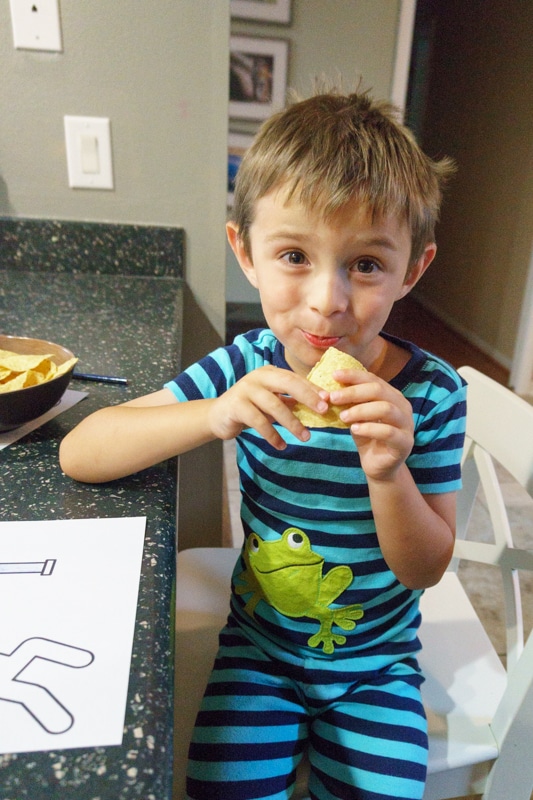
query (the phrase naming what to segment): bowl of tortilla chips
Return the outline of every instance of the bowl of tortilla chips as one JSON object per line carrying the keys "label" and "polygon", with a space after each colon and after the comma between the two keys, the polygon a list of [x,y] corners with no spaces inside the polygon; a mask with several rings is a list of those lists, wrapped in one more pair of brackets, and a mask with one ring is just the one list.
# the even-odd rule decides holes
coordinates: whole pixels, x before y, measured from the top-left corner
{"label": "bowl of tortilla chips", "polygon": [[18,427],[40,416],[49,410],[60,400],[68,385],[77,359],[70,350],[62,346],[45,340],[23,337],[0,335],[0,432],[4,432]]}

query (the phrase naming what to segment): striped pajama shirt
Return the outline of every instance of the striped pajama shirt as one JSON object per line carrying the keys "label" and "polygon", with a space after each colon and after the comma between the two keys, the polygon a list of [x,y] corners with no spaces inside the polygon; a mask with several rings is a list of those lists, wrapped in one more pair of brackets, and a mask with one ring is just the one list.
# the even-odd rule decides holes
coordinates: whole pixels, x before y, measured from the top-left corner
{"label": "striped pajama shirt", "polygon": [[[353,798],[357,800],[419,800],[423,795],[427,755],[426,723],[419,690],[422,680],[417,663],[420,591],[405,588],[387,567],[378,544],[366,481],[349,429],[313,429],[310,441],[303,443],[282,429],[288,447],[278,452],[249,428],[236,439],[242,498],[241,513],[246,540],[233,574],[231,609],[191,743],[187,789],[190,800],[280,800],[291,796],[296,766],[305,750],[311,764],[310,795],[312,799]],[[460,485],[460,464],[465,422],[465,388],[460,377],[444,362],[409,343],[393,339],[410,352],[410,361],[391,382],[412,402],[416,441],[407,463],[422,494],[456,491]],[[252,369],[269,364],[287,369],[282,347],[270,330],[257,330],[236,338],[232,345],[216,350],[166,385],[180,401],[217,397]]]}

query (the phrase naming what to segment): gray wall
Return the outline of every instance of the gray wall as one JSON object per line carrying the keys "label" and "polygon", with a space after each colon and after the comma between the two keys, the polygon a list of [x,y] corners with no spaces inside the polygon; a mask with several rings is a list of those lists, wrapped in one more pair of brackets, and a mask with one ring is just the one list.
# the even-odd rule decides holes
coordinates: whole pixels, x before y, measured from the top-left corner
{"label": "gray wall", "polygon": [[[186,233],[188,282],[216,332],[224,336],[225,218],[229,11],[229,0],[158,0],[154,3],[137,0],[60,0],[64,53],[14,50],[8,0],[2,0],[0,7],[0,215],[157,224],[183,227]],[[111,121],[115,191],[68,189],[63,115],[108,116]]]}
{"label": "gray wall", "polygon": [[[226,163],[229,0],[157,0],[156,4],[137,0],[93,0],[89,3],[60,0],[64,53],[56,54],[14,50],[8,1],[2,0],[0,7],[0,101],[0,214],[21,216],[163,224],[184,226],[187,238],[187,278],[200,305],[221,337],[224,327],[226,253],[223,229],[226,211]],[[377,96],[390,97],[400,0],[293,0],[290,26],[232,21],[232,32],[290,39],[288,85],[308,95],[315,75],[342,76],[348,89],[361,79]],[[64,114],[111,117],[115,192],[68,189],[63,125]],[[228,298],[256,302],[257,296],[241,275],[234,260],[228,259]],[[232,121],[231,130],[251,132],[255,124]]]}
{"label": "gray wall", "polygon": [[[332,81],[342,75],[344,89],[350,90],[358,86],[360,79],[365,88],[371,89],[375,97],[390,98],[393,76],[397,29],[401,0],[293,0],[291,25],[260,24],[242,20],[232,20],[231,31],[237,35],[263,36],[288,39],[290,43],[288,86],[304,96],[311,94],[314,78],[324,75]],[[232,254],[228,247],[227,300],[234,302],[258,302],[258,294],[243,276]],[[254,133],[258,123],[230,119],[230,130],[237,132]]]}

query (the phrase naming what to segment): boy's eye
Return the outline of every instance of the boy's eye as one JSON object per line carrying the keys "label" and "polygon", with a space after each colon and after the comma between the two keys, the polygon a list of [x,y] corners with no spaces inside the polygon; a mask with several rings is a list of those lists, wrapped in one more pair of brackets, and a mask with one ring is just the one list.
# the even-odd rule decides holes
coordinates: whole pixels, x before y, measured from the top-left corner
{"label": "boy's eye", "polygon": [[295,265],[302,265],[306,263],[305,255],[299,251],[289,251],[282,257],[289,263]]}
{"label": "boy's eye", "polygon": [[362,258],[355,263],[354,267],[359,273],[366,274],[371,274],[379,269],[379,264],[374,260],[370,258]]}

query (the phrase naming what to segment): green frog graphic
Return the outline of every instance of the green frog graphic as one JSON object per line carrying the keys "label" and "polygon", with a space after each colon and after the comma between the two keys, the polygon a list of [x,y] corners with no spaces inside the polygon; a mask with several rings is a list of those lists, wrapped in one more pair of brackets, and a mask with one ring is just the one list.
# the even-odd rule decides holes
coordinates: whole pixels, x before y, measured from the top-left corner
{"label": "green frog graphic", "polygon": [[300,529],[292,527],[285,530],[281,538],[274,541],[263,541],[255,532],[249,536],[244,553],[245,569],[238,577],[244,582],[235,587],[238,595],[252,593],[245,606],[245,610],[253,617],[258,601],[263,600],[285,616],[295,618],[308,617],[319,621],[319,631],[308,639],[308,645],[313,648],[322,645],[323,653],[332,654],[335,646],[346,643],[346,637],[332,632],[333,624],[346,631],[353,630],[356,626],[355,620],[361,619],[364,613],[360,603],[333,609],[329,607],[353,581],[353,571],[346,565],[335,566],[323,576],[324,557],[312,550],[308,536]]}

